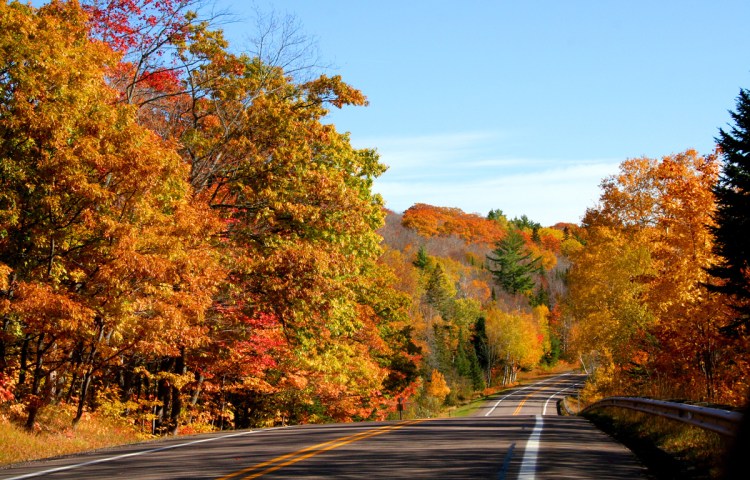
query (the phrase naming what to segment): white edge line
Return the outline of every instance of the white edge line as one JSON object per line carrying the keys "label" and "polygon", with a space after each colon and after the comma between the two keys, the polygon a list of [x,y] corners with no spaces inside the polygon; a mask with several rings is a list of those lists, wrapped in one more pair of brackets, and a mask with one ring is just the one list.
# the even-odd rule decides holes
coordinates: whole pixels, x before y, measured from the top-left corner
{"label": "white edge line", "polygon": [[533,387],[537,385],[551,381],[559,378],[563,376],[573,375],[571,373],[568,373],[560,375],[538,382],[534,383],[520,389],[514,391],[506,395],[496,402],[492,408],[487,412],[486,412],[484,416],[489,416],[499,405],[502,401],[522,391]]}
{"label": "white edge line", "polygon": [[573,385],[565,388],[555,393],[549,397],[545,403],[543,408],[542,415],[546,415],[546,410],[549,403],[553,398],[561,393],[571,389],[572,388],[577,385]]}
{"label": "white edge line", "polygon": [[267,431],[275,429],[266,429],[262,430],[253,430],[202,439],[175,445],[171,445],[154,449],[139,451],[110,457],[102,458],[86,462],[54,468],[13,477],[6,478],[5,480],[19,480],[36,477],[49,474],[83,467],[96,464],[101,463],[158,452],[212,441]]}

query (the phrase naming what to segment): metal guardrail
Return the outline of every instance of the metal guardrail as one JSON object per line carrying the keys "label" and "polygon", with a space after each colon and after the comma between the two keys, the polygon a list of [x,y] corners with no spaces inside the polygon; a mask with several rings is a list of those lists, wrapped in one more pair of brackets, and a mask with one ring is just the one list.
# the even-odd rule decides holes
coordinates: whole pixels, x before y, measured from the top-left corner
{"label": "metal guardrail", "polygon": [[609,397],[593,404],[584,409],[581,413],[603,407],[616,407],[629,409],[678,421],[712,431],[722,435],[731,437],[735,436],[738,427],[743,414],[738,412],[658,400],[635,397]]}

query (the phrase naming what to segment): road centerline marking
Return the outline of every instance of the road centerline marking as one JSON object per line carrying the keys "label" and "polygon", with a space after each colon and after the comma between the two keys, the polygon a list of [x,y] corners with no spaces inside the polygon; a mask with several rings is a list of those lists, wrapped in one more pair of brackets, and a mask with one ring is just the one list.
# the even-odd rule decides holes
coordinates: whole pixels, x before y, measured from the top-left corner
{"label": "road centerline marking", "polygon": [[566,374],[557,375],[541,381],[533,383],[519,389],[515,389],[498,400],[483,416],[489,416],[500,404],[502,402],[508,398],[517,395],[518,393],[548,382],[560,379],[562,377],[572,375],[572,373],[564,373]]}
{"label": "road centerline marking", "polygon": [[540,447],[540,439],[543,426],[543,415],[535,415],[535,426],[526,444],[522,460],[520,471],[518,476],[518,480],[535,480],[537,458]]}
{"label": "road centerline marking", "polygon": [[558,395],[575,387],[577,385],[573,385],[568,387],[567,387],[555,393],[548,398],[543,407],[542,415],[546,415],[546,413],[547,407],[551,400]]}
{"label": "road centerline marking", "polygon": [[545,385],[540,388],[531,392],[524,397],[518,405],[512,414],[514,416],[518,415],[524,405],[529,398],[538,393],[544,392],[544,391],[549,389],[552,385]]}
{"label": "road centerline marking", "polygon": [[391,432],[407,426],[421,422],[422,420],[411,420],[392,425],[387,425],[331,440],[303,448],[299,450],[282,455],[221,477],[217,480],[227,480],[242,476],[243,479],[252,479],[257,478],[285,467],[339,447],[379,435]]}

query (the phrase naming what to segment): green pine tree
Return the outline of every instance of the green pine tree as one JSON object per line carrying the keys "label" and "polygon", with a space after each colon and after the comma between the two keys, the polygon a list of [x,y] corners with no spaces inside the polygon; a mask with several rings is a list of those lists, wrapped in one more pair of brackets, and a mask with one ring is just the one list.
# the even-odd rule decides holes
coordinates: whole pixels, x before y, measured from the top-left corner
{"label": "green pine tree", "polygon": [[511,230],[506,237],[496,244],[496,249],[487,256],[490,264],[488,268],[503,289],[512,294],[522,293],[526,294],[533,290],[535,284],[532,274],[540,270],[541,257],[532,258],[532,253],[527,250],[522,236],[518,230]]}
{"label": "green pine tree", "polygon": [[742,89],[738,98],[736,111],[730,113],[735,123],[728,132],[720,128],[719,136],[716,140],[720,147],[723,160],[722,174],[714,190],[717,201],[717,210],[715,216],[716,226],[712,229],[715,236],[715,252],[722,260],[709,270],[712,275],[725,280],[724,284],[714,288],[732,296],[736,301],[735,306],[738,312],[738,316],[733,328],[750,324],[750,247],[750,183],[750,91]]}
{"label": "green pine tree", "polygon": [[424,246],[420,246],[413,264],[416,267],[424,270],[429,264],[429,257]]}
{"label": "green pine tree", "polygon": [[441,316],[446,320],[452,319],[453,308],[456,292],[455,286],[451,282],[440,263],[438,263],[428,274],[425,292],[426,301],[440,312]]}

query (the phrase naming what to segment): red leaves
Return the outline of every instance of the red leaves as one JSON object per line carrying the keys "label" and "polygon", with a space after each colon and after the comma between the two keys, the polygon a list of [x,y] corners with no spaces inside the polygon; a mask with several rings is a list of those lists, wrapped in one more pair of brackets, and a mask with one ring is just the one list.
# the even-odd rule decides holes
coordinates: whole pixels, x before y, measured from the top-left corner
{"label": "red leaves", "polygon": [[8,376],[0,372],[0,404],[5,402],[12,401],[15,397],[12,392],[12,388],[10,384],[10,380]]}
{"label": "red leaves", "polygon": [[162,70],[153,72],[145,71],[140,77],[138,81],[144,87],[160,92],[175,92],[179,91],[181,87],[180,82],[180,77],[178,72],[174,70]]}
{"label": "red leaves", "polygon": [[144,48],[153,44],[157,37],[154,27],[161,24],[165,30],[162,34],[170,35],[180,30],[186,19],[181,13],[185,6],[194,2],[182,0],[83,0],[83,8],[89,15],[92,34],[109,44],[116,50],[122,53],[135,49]]}

